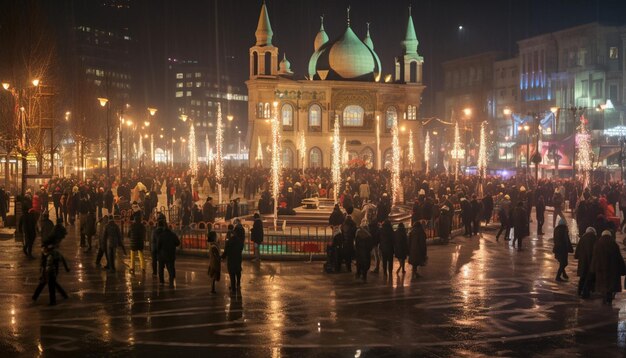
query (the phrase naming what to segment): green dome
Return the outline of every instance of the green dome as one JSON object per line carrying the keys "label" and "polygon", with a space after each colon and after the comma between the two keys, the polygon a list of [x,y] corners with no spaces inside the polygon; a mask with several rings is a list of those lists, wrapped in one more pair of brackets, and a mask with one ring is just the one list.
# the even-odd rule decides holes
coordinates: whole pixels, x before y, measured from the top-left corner
{"label": "green dome", "polygon": [[342,36],[333,41],[327,42],[320,47],[312,56],[309,62],[309,75],[311,79],[321,79],[318,72],[319,71],[327,72],[326,80],[351,80],[374,81],[378,78],[381,72],[380,61],[374,51],[367,46],[363,41],[359,39],[350,27],[348,26]]}

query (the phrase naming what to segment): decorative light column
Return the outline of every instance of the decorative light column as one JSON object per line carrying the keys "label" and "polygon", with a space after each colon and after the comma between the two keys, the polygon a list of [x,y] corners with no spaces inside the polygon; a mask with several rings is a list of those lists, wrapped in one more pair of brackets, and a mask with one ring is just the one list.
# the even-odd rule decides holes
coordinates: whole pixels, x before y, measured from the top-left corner
{"label": "decorative light column", "polygon": [[223,157],[222,153],[223,147],[223,129],[222,118],[221,105],[218,101],[218,108],[216,128],[216,141],[215,174],[218,185],[218,203],[222,203],[222,190],[223,168]]}
{"label": "decorative light column", "polygon": [[347,150],[347,141],[344,137],[344,140],[342,146],[341,158],[342,160],[342,166],[344,169],[347,168],[348,164],[349,158]]}
{"label": "decorative light column", "polygon": [[397,203],[399,199],[400,189],[400,147],[398,135],[398,126],[397,119],[394,119],[392,129],[392,150],[393,154],[392,169],[391,187],[392,191],[392,205]]}
{"label": "decorative light column", "polygon": [[334,196],[334,203],[337,204],[338,202],[339,194],[338,192],[341,186],[341,152],[340,135],[340,131],[338,115],[335,115],[335,118],[332,145],[333,143],[332,158],[332,179],[334,188],[333,192]]}
{"label": "decorative light column", "polygon": [[255,158],[261,165],[262,167],[263,161],[263,151],[261,142],[260,137],[257,137],[258,141],[257,146],[256,156]]}
{"label": "decorative light column", "polygon": [[591,137],[586,127],[585,118],[581,117],[581,122],[578,128],[578,132],[575,139],[577,144],[577,154],[578,170],[582,173],[583,183],[583,188],[588,187],[589,183],[589,172],[592,168],[592,160],[591,155],[592,151],[591,142]]}
{"label": "decorative light column", "polygon": [[189,136],[188,141],[190,161],[189,166],[190,164],[190,169],[192,176],[196,177],[198,172],[197,152],[194,123],[192,121],[190,124]]}
{"label": "decorative light column", "polygon": [[[301,132],[301,134],[299,142],[299,148],[300,156],[302,164],[302,173],[304,176],[305,168],[306,152],[307,148],[306,145],[306,141],[304,132]],[[260,147],[260,137],[259,139],[259,149]]]}
{"label": "decorative light column", "polygon": [[411,171],[413,170],[413,166],[415,162],[415,154],[414,149],[413,136],[412,129],[409,130],[408,147],[408,153],[407,157],[410,167]]}
{"label": "decorative light column", "polygon": [[210,144],[208,136],[208,132],[206,135],[205,133],[205,147],[206,159],[207,169],[209,168],[210,162],[210,154],[209,156],[210,150]]}
{"label": "decorative light column", "polygon": [[485,126],[486,122],[481,122],[480,139],[478,157],[478,170],[481,181],[486,177],[487,164],[486,139],[486,131]]}
{"label": "decorative light column", "polygon": [[425,171],[426,175],[430,174],[429,173],[430,159],[431,154],[430,147],[431,149],[429,132],[427,132],[426,135],[424,147],[424,151],[425,165],[426,166]]}
{"label": "decorative light column", "polygon": [[278,102],[273,102],[273,114],[271,126],[272,130],[272,154],[271,169],[272,191],[274,199],[274,230],[277,230],[278,201],[280,181],[281,161],[281,132],[280,123],[278,117]]}
{"label": "decorative light column", "polygon": [[464,151],[461,147],[459,130],[458,123],[458,122],[455,123],[454,136],[454,140],[452,153],[452,157],[455,161],[455,181],[459,180],[458,179],[459,165],[459,161]]}

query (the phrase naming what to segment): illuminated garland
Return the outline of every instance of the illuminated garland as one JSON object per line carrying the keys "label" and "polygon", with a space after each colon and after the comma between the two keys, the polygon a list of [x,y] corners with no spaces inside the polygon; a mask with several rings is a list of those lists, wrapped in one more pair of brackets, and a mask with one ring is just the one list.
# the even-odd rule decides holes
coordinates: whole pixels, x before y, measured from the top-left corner
{"label": "illuminated garland", "polygon": [[261,162],[263,161],[263,152],[260,137],[261,136],[257,137],[258,141],[256,157],[255,159]]}
{"label": "illuminated garland", "polygon": [[425,140],[424,151],[424,155],[426,168],[425,169],[427,175],[429,172],[430,160],[431,152],[430,147],[431,149],[429,132],[427,132]]}
{"label": "illuminated garland", "polygon": [[339,132],[340,131],[339,124],[338,116],[336,114],[335,119],[333,137],[332,146],[333,144],[332,159],[332,179],[334,187],[333,194],[334,192],[334,203],[337,204],[338,200],[339,190],[341,186],[341,148]]}
{"label": "illuminated garland", "polygon": [[412,167],[415,162],[415,154],[414,149],[413,136],[412,129],[409,130],[408,149],[408,161],[411,166]]}
{"label": "illuminated garland", "polygon": [[583,175],[583,186],[586,187],[588,179],[588,173],[592,168],[592,160],[591,155],[592,151],[591,142],[591,137],[587,129],[583,118],[578,128],[578,134],[576,135],[577,151],[578,149],[577,156],[578,166]]}
{"label": "illuminated garland", "polygon": [[486,142],[485,121],[481,125],[480,138],[478,158],[478,165],[479,177],[484,178],[486,174],[487,164],[487,153]]}
{"label": "illuminated garland", "polygon": [[392,129],[392,150],[393,154],[392,169],[392,178],[391,182],[392,198],[392,205],[398,202],[400,191],[400,148],[398,134],[398,126],[397,119],[394,119]]}
{"label": "illuminated garland", "polygon": [[306,145],[306,141],[304,132],[301,132],[301,134],[299,144],[300,158],[302,162],[303,168],[303,170],[305,165],[306,151],[307,149]]}
{"label": "illuminated garland", "polygon": [[150,157],[153,162],[154,162],[154,136],[152,133],[150,136]]}
{"label": "illuminated garland", "polygon": [[272,133],[272,149],[271,153],[272,157],[271,166],[272,193],[274,198],[274,228],[277,229],[277,219],[278,201],[280,186],[281,158],[281,129],[278,117],[278,102],[273,102],[273,116],[271,125]]}
{"label": "illuminated garland", "polygon": [[222,104],[218,103],[218,107],[216,128],[216,132],[215,165],[215,175],[218,182],[221,183],[223,176],[223,153],[222,155],[223,147],[223,131],[222,118],[221,105]]}
{"label": "illuminated garland", "polygon": [[209,156],[210,150],[210,144],[208,136],[208,132],[206,135],[205,133],[205,145],[206,161],[207,167],[209,166],[210,162],[210,154]]}
{"label": "illuminated garland", "polygon": [[191,175],[195,177],[198,173],[197,150],[196,146],[195,129],[192,121],[190,125],[188,144],[189,153],[190,159],[190,167]]}
{"label": "illuminated garland", "polygon": [[347,149],[347,142],[345,138],[344,139],[342,147],[342,164],[343,168],[347,168],[349,159],[349,157]]}
{"label": "illuminated garland", "polygon": [[458,178],[459,165],[459,161],[463,155],[465,151],[461,148],[460,135],[459,130],[458,123],[455,123],[454,138],[453,148],[452,153],[452,157],[455,161],[455,180],[459,179]]}

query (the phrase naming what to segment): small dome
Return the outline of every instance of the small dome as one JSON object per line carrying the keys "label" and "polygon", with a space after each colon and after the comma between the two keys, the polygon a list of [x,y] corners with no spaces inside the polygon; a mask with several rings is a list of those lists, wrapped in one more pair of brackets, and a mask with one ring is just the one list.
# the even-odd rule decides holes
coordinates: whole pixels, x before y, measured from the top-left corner
{"label": "small dome", "polygon": [[378,78],[381,72],[380,60],[373,50],[356,36],[352,29],[348,26],[342,36],[333,41],[327,42],[321,46],[312,56],[309,62],[309,75],[311,79],[320,79],[319,70],[326,74],[323,79],[334,80],[351,80],[374,81]]}
{"label": "small dome", "polygon": [[287,54],[282,54],[284,55],[282,60],[280,61],[279,66],[279,72],[282,74],[293,74],[293,72],[291,70],[291,66],[290,61],[287,60],[286,55]]}

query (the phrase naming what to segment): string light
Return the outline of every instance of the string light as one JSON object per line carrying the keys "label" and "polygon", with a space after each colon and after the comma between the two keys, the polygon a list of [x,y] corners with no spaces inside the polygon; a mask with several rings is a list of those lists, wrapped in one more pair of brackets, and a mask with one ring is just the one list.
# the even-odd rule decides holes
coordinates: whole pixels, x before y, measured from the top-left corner
{"label": "string light", "polygon": [[584,116],[581,120],[581,123],[578,128],[578,133],[576,137],[577,149],[577,159],[579,168],[583,175],[583,187],[587,187],[588,183],[588,173],[592,168],[592,160],[591,155],[592,151],[591,142],[591,138],[589,133],[586,127]]}
{"label": "string light", "polygon": [[342,146],[342,164],[343,168],[347,168],[349,160],[349,157],[347,149],[347,142],[345,138],[344,139]]}
{"label": "string light", "polygon": [[392,129],[392,150],[393,154],[392,169],[392,179],[391,183],[392,197],[392,205],[398,202],[400,191],[400,148],[398,134],[398,126],[397,119],[394,119]]}
{"label": "string light", "polygon": [[478,169],[480,178],[484,178],[486,174],[487,164],[487,160],[486,137],[486,133],[485,122],[482,122],[481,126],[480,137],[479,149],[478,158]]}
{"label": "string light", "polygon": [[218,101],[218,106],[216,127],[216,131],[215,166],[215,174],[218,185],[218,203],[222,203],[222,190],[223,168],[223,129],[222,118],[221,105]]}
{"label": "string light", "polygon": [[408,154],[407,158],[410,166],[412,167],[415,162],[415,156],[413,138],[413,134],[412,129],[409,130],[408,147]]}
{"label": "string light", "polygon": [[427,132],[426,135],[424,147],[424,154],[426,167],[425,171],[428,176],[429,171],[430,157],[431,153],[430,148],[430,139],[429,132]]}
{"label": "string light", "polygon": [[256,138],[258,139],[256,158],[255,159],[262,163],[263,159],[263,153],[261,141],[260,136]]}
{"label": "string light", "polygon": [[154,137],[152,133],[150,136],[150,158],[153,162],[154,160]]}
{"label": "string light", "polygon": [[209,156],[210,150],[210,144],[208,136],[208,132],[206,135],[205,133],[205,145],[206,161],[207,167],[209,166],[210,162],[210,154]]}
{"label": "string light", "polygon": [[461,148],[460,135],[459,131],[458,122],[455,123],[454,138],[453,149],[451,155],[452,153],[452,158],[455,159],[455,181],[458,180],[459,164],[460,157],[461,158],[462,158],[464,154],[464,150]]}
{"label": "string light", "polygon": [[280,123],[278,117],[278,102],[274,102],[273,105],[272,132],[272,149],[271,153],[272,155],[271,170],[272,188],[272,192],[274,199],[274,229],[277,230],[277,219],[278,201],[280,182],[281,160],[280,156],[282,152],[281,147],[281,132]]}
{"label": "string light", "polygon": [[141,158],[142,157],[144,153],[144,149],[142,135],[139,135],[138,146],[138,150],[139,158]]}
{"label": "string light", "polygon": [[302,162],[302,165],[304,171],[305,164],[306,152],[307,148],[306,145],[306,141],[304,132],[301,132],[299,143],[300,158]]}
{"label": "string light", "polygon": [[190,167],[191,175],[195,177],[198,173],[197,150],[196,146],[195,129],[192,121],[190,124],[190,126],[188,143],[190,160]]}
{"label": "string light", "polygon": [[337,204],[338,203],[339,189],[341,186],[341,149],[339,131],[340,131],[339,124],[338,115],[335,115],[335,119],[332,146],[333,144],[332,161],[332,177],[334,188],[334,203]]}

